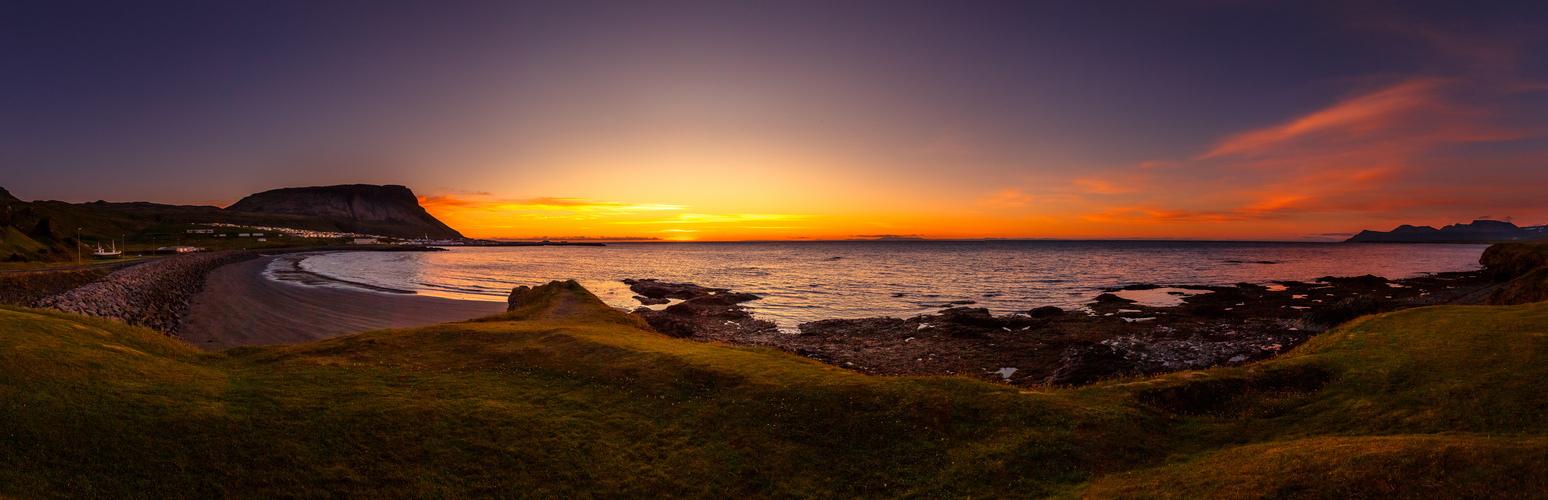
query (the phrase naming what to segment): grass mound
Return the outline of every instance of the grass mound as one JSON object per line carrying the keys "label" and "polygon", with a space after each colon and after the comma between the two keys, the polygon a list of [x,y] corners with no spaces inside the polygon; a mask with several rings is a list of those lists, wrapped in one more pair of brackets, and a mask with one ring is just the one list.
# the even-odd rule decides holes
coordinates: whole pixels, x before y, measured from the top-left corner
{"label": "grass mound", "polygon": [[237,349],[205,355],[154,332],[101,321],[19,308],[0,309],[0,395],[0,465],[0,493],[23,497],[117,495],[165,497],[272,496],[776,496],[981,496],[998,491],[1047,496],[1085,481],[1094,467],[1118,468],[1149,454],[1161,439],[1141,432],[1148,418],[1120,403],[1077,407],[1062,395],[1034,395],[966,379],[869,377],[772,350],[701,344],[649,332],[573,285],[560,283],[537,289],[551,297],[530,309],[479,321],[363,333],[303,345]]}
{"label": "grass mound", "polygon": [[1488,305],[1513,305],[1548,301],[1548,244],[1512,243],[1490,245],[1479,260],[1498,281],[1509,280],[1505,285],[1491,293],[1487,300]]}
{"label": "grass mound", "polygon": [[1548,460],[1548,440],[1442,436],[1385,436],[1381,437],[1321,437],[1232,447],[1191,461],[1154,469],[1113,475],[1098,481],[1086,492],[1088,496],[1102,498],[1188,499],[1193,498],[1317,498],[1338,499],[1361,498],[1539,498],[1548,487],[1541,463]]}
{"label": "grass mound", "polygon": [[536,287],[515,311],[475,321],[363,333],[306,344],[202,353],[152,331],[82,317],[18,308],[0,310],[0,495],[195,497],[243,496],[762,497],[1059,497],[1464,496],[1530,496],[1548,475],[1548,397],[1537,387],[1548,373],[1548,305],[1423,308],[1368,317],[1320,336],[1288,355],[1254,365],[1032,393],[963,378],[867,376],[769,349],[708,344],[666,337],[607,307],[573,282]]}

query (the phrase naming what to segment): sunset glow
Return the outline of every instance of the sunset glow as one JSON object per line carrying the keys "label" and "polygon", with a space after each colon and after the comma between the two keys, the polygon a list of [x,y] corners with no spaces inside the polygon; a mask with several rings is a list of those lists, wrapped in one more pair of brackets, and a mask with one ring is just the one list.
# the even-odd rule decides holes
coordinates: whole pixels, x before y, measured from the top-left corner
{"label": "sunset glow", "polygon": [[[162,26],[153,39],[170,57],[114,53],[113,38],[152,38],[140,24],[101,20],[86,26],[39,10],[5,32],[18,37],[82,36],[49,56],[4,61],[25,92],[8,92],[5,161],[28,168],[6,173],[5,186],[23,198],[230,204],[246,194],[276,187],[356,183],[412,186],[430,212],[471,237],[520,238],[551,236],[696,240],[847,239],[889,234],[934,238],[1176,238],[1332,241],[1359,230],[1465,222],[1484,215],[1530,224],[1548,223],[1541,195],[1548,183],[1548,71],[1543,37],[1516,11],[1452,11],[1394,4],[1367,10],[1244,4],[1157,5],[1116,11],[1083,6],[923,5],[655,5],[624,2],[602,8],[549,4],[449,8],[319,9],[316,18],[351,22],[298,23],[258,5],[238,14],[214,8],[186,13],[212,22]],[[82,71],[97,75],[104,95],[134,95],[89,105],[54,98],[48,89]],[[246,16],[275,17],[266,29],[233,27],[210,54],[185,50],[211,34],[187,27]],[[56,145],[60,129],[93,148]],[[166,184],[172,178],[204,187],[195,194]],[[152,16],[126,7],[121,17]]]}

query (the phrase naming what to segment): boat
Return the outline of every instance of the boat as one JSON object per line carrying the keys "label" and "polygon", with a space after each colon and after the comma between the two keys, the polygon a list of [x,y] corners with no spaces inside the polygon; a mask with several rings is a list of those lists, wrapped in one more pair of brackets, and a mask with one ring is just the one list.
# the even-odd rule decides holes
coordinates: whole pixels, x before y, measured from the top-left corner
{"label": "boat", "polygon": [[123,252],[116,249],[116,243],[110,244],[112,249],[106,250],[98,243],[96,250],[93,252],[93,256],[97,258],[119,258]]}

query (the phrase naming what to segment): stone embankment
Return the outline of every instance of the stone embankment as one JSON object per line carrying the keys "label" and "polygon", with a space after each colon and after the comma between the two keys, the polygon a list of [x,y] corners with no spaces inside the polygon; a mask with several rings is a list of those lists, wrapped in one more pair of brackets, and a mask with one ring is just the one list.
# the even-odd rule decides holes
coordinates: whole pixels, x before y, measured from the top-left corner
{"label": "stone embankment", "polygon": [[34,272],[20,272],[0,274],[0,303],[11,305],[32,307],[43,298],[63,293],[99,280],[113,272],[113,268],[87,268],[89,269],[46,270]]}
{"label": "stone embankment", "polygon": [[39,300],[35,306],[116,320],[132,325],[146,327],[170,334],[175,333],[182,313],[187,309],[189,299],[204,286],[206,275],[214,269],[225,265],[258,257],[258,253],[253,251],[227,251],[221,252],[170,257],[119,270],[96,282]]}

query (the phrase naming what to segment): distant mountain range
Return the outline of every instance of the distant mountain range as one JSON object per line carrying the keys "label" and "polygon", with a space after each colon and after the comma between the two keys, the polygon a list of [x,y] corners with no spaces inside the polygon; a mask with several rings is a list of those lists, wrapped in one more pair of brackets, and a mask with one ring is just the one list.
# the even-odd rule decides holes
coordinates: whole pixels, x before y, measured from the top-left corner
{"label": "distant mountain range", "polygon": [[1452,224],[1438,229],[1430,226],[1402,225],[1388,232],[1366,230],[1350,238],[1345,242],[1433,243],[1490,243],[1512,241],[1548,241],[1548,226],[1538,226],[1520,227],[1510,222],[1479,219],[1467,224]]}
{"label": "distant mountain range", "polygon": [[208,223],[277,227],[326,232],[358,233],[403,238],[457,239],[464,236],[426,212],[410,189],[404,186],[348,185],[277,189],[251,195],[228,207],[172,205],[145,202],[113,203],[101,201],[86,203],[68,203],[60,201],[22,201],[0,187],[0,260],[26,261],[74,258],[77,239],[87,242],[113,240],[166,230],[169,225]]}

